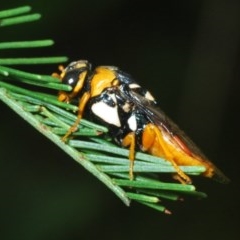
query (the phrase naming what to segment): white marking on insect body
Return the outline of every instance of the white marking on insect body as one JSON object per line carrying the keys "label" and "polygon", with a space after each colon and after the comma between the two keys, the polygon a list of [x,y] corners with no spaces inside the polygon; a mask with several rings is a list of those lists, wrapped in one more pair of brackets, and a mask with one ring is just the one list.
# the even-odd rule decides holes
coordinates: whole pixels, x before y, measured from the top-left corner
{"label": "white marking on insect body", "polygon": [[132,131],[136,131],[137,129],[137,124],[136,117],[137,116],[133,115],[128,119],[128,123],[129,127]]}
{"label": "white marking on insect body", "polygon": [[136,88],[140,88],[140,86],[139,85],[135,83],[131,83],[130,85],[129,83],[129,87],[132,89]]}
{"label": "white marking on insect body", "polygon": [[131,105],[127,102],[125,102],[123,106],[122,105],[122,109],[125,110],[123,111],[127,113],[128,112],[131,110]]}
{"label": "white marking on insect body", "polygon": [[148,90],[145,95],[145,98],[151,101],[155,101],[154,97],[152,95]]}
{"label": "white marking on insect body", "polygon": [[117,106],[113,107],[111,107],[105,103],[103,102],[97,102],[92,105],[91,109],[94,114],[99,117],[107,123],[112,124],[118,127],[121,127],[120,118],[119,120],[118,110]]}

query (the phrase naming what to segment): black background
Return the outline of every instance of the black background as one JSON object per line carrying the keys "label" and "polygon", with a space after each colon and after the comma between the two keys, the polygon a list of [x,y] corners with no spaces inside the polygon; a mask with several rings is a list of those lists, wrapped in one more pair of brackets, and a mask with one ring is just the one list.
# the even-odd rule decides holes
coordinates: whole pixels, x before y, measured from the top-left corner
{"label": "black background", "polygon": [[[239,1],[176,1],[166,1],[88,0],[50,1],[42,0],[1,2],[1,9],[16,7],[27,4],[32,6],[34,12],[39,12],[43,15],[40,21],[21,25],[1,28],[1,41],[32,40],[50,38],[55,39],[55,44],[52,48],[27,50],[1,51],[1,57],[57,55],[67,55],[70,60],[87,59],[95,65],[117,65],[130,74],[153,93],[163,110],[185,130],[213,161],[233,181],[228,185],[222,185],[207,179],[196,179],[198,189],[209,194],[206,200],[188,200],[184,202],[164,203],[174,212],[170,217],[135,203],[129,209],[100,182],[16,115],[2,103],[0,103],[0,203],[1,239],[24,239],[67,240],[100,238],[101,239],[203,239],[239,239],[239,110],[238,89],[239,73],[240,5]],[[20,69],[46,74],[50,74],[58,69],[56,65],[46,66],[14,66]]]}

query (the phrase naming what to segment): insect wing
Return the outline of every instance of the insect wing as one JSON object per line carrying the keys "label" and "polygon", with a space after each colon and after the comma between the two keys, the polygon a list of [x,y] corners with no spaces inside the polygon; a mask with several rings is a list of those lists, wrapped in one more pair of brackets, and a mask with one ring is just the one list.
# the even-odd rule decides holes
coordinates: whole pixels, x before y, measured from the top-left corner
{"label": "insect wing", "polygon": [[136,92],[130,90],[123,93],[126,99],[131,102],[138,108],[143,112],[150,122],[159,127],[168,137],[176,145],[180,148],[187,154],[197,159],[205,165],[210,166],[214,169],[214,179],[220,182],[225,183],[229,182],[229,179],[209,160],[207,158],[196,145],[171,119],[159,108],[155,104]]}

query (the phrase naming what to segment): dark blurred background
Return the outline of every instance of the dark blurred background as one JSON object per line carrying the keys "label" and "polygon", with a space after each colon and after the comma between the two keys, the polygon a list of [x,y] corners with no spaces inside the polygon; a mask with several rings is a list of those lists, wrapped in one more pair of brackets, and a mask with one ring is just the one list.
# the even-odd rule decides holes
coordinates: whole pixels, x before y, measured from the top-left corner
{"label": "dark blurred background", "polygon": [[[207,179],[196,179],[198,190],[206,192],[209,198],[202,200],[190,199],[183,202],[163,202],[174,212],[170,217],[135,203],[129,209],[110,191],[101,183],[48,140],[0,102],[1,131],[0,140],[0,240],[13,239],[38,240],[113,239],[202,239],[239,239],[239,183],[239,101],[237,96],[239,92],[240,64],[239,52],[240,42],[240,2],[215,0],[197,1],[185,0],[181,1],[99,0],[80,1],[13,0],[1,2],[1,10],[28,4],[32,6],[33,10],[42,14],[41,21],[16,26],[1,28],[1,41],[30,40],[52,38],[56,43],[54,47],[38,50],[27,50],[1,51],[1,57],[57,55],[67,55],[70,60],[87,59],[95,65],[115,65],[128,72],[144,86],[150,90],[157,99],[162,108],[200,147],[211,160],[233,181],[228,185],[222,185]],[[15,66],[16,68],[49,75],[58,68],[54,65],[48,66]]]}

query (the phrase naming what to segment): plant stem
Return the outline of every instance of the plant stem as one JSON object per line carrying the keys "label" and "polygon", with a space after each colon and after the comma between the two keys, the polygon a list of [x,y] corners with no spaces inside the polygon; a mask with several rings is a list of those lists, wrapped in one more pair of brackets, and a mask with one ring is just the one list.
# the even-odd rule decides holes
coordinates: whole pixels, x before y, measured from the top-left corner
{"label": "plant stem", "polygon": [[129,199],[124,191],[119,187],[112,182],[111,178],[97,169],[94,164],[93,164],[85,159],[84,155],[77,151],[72,148],[63,142],[62,141],[58,136],[51,132],[52,131],[45,126],[40,123],[39,122],[36,118],[32,116],[32,114],[25,111],[24,110],[20,104],[10,98],[5,89],[0,89],[0,99],[5,103],[18,114],[40,132],[57,145],[65,152],[71,156],[74,160],[81,164],[81,165],[95,176],[113,191],[128,207],[130,203]]}

